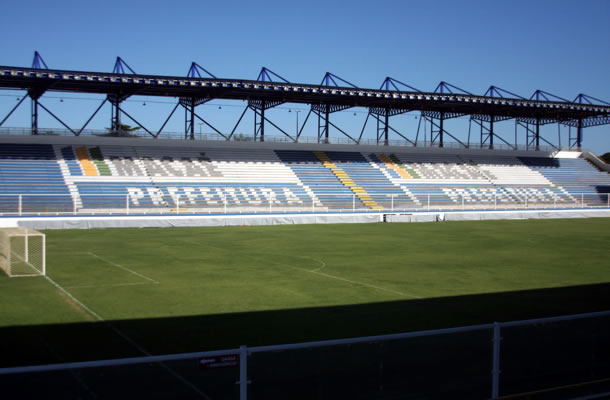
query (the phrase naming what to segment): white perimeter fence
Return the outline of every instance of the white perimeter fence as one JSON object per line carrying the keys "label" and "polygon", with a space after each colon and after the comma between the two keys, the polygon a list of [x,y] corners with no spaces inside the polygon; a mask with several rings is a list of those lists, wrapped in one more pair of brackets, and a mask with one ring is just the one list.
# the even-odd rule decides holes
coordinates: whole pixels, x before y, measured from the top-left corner
{"label": "white perimeter fence", "polygon": [[474,399],[537,398],[535,394],[544,394],[543,398],[567,398],[592,399],[610,396],[610,311],[585,314],[378,336],[283,345],[238,348],[218,351],[36,366],[0,368],[0,383],[4,394],[15,394],[22,398],[50,397],[65,398],[163,398],[249,399],[426,398],[470,398]]}
{"label": "white perimeter fence", "polygon": [[[83,194],[76,196],[68,194],[0,194],[0,216],[44,215],[137,214],[191,214],[195,213],[210,214],[244,213],[321,212],[357,212],[377,210],[386,212],[440,210],[495,210],[528,209],[610,208],[610,194],[604,193],[552,194],[511,194],[490,192],[484,195],[456,191],[450,194],[428,193],[419,193],[415,195],[376,193],[368,193],[369,200],[350,193],[331,193],[320,195],[313,199],[308,197],[271,191],[255,194],[251,192],[224,191],[220,190],[196,194],[166,194],[157,191],[148,197],[141,195]],[[368,200],[375,203],[371,208],[363,203],[373,204]]]}

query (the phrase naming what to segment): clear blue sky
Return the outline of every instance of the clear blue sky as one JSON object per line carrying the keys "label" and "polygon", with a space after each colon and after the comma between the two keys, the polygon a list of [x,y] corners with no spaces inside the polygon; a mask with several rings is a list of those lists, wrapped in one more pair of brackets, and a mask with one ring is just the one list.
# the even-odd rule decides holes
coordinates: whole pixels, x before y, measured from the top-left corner
{"label": "clear blue sky", "polygon": [[[38,50],[50,68],[101,71],[111,71],[116,57],[121,56],[137,73],[184,76],[194,60],[219,77],[255,79],[263,65],[293,82],[319,83],[327,70],[361,87],[376,89],[387,75],[425,91],[432,91],[442,79],[475,94],[483,94],[492,84],[526,97],[541,89],[571,100],[580,92],[610,102],[610,1],[424,1],[225,1],[221,2],[185,1],[164,2],[113,0],[98,2],[60,0],[56,1],[9,2],[3,5],[3,22],[0,26],[0,65],[30,66],[34,50]],[[41,101],[75,127],[80,127],[97,106],[98,102],[66,99],[61,104],[54,93]],[[243,108],[243,103],[216,102],[201,107],[200,114],[223,131],[232,129]],[[157,130],[172,109],[171,104],[148,103],[144,109],[138,98],[124,106],[145,125]],[[610,126],[585,129],[584,147],[599,153],[610,151]],[[358,135],[366,116],[366,110],[350,110],[332,116],[339,126]],[[270,113],[270,117],[291,134],[294,130],[294,114],[287,113],[290,107],[303,107],[286,105]],[[448,131],[464,140],[468,127],[467,117],[447,124]],[[29,126],[28,105],[13,116],[4,126]],[[396,118],[396,129],[414,138],[415,119]],[[499,123],[497,128],[509,142],[514,142],[514,121]],[[8,92],[12,97],[0,96],[0,117],[4,117],[19,94]],[[109,111],[104,111],[89,127],[103,129],[109,125]],[[555,144],[558,140],[557,125],[544,127],[543,135]],[[184,130],[184,116],[172,117],[168,131]],[[40,126],[59,126],[52,119],[42,116]],[[252,132],[252,115],[238,131]],[[562,144],[567,144],[567,129],[561,128]],[[479,131],[473,128],[471,141],[478,141]],[[313,122],[309,130],[312,135],[317,128]]]}

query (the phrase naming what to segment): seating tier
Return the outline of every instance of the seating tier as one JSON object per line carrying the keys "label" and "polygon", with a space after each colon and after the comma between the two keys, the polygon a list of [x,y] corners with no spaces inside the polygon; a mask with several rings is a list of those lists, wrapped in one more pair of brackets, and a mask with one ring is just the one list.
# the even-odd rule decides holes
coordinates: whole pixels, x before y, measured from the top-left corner
{"label": "seating tier", "polygon": [[117,208],[185,208],[241,207],[245,209],[265,206],[304,209],[320,207],[327,209],[371,209],[443,207],[479,207],[524,205],[599,204],[610,191],[610,175],[599,171],[584,159],[576,159],[435,153],[327,151],[173,147],[104,145],[100,146],[17,144],[1,144],[0,149],[0,212],[16,208],[21,194],[22,210],[63,211],[76,209]]}

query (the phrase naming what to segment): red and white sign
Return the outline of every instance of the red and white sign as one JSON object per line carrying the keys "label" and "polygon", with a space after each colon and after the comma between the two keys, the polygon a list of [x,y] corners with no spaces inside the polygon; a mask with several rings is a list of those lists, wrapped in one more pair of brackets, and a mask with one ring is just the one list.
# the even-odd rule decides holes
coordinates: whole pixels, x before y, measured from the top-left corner
{"label": "red and white sign", "polygon": [[199,359],[199,364],[202,369],[222,368],[235,367],[239,365],[239,355],[233,354],[235,355],[228,355],[207,357],[203,357]]}

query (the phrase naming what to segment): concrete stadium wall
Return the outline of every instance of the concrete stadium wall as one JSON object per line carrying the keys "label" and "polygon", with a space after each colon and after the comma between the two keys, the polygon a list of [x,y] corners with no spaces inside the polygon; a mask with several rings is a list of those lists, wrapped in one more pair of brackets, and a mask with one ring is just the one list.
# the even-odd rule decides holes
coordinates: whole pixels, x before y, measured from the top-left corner
{"label": "concrete stadium wall", "polygon": [[577,209],[575,210],[530,210],[490,211],[423,212],[403,213],[345,213],[297,214],[218,215],[158,216],[153,215],[145,216],[89,216],[85,217],[71,216],[43,217],[10,217],[0,218],[0,227],[13,227],[22,226],[40,230],[53,229],[129,228],[157,228],[180,227],[225,226],[275,225],[290,224],[336,224],[340,223],[419,222],[466,221],[481,220],[532,219],[581,218],[610,218],[610,209]]}
{"label": "concrete stadium wall", "polygon": [[[537,152],[520,150],[500,150],[426,147],[393,146],[360,145],[301,143],[264,142],[242,141],[211,141],[189,140],[131,138],[115,137],[75,136],[21,135],[0,135],[0,142],[5,143],[39,144],[82,145],[94,146],[99,145],[126,146],[141,146],[171,148],[182,148],[186,147],[208,149],[212,148],[235,149],[259,149],[282,150],[328,151],[371,152],[375,153],[384,152],[434,154],[454,154],[500,156],[523,156],[552,157],[555,153],[542,151]],[[580,156],[580,152],[569,152],[571,156]]]}

